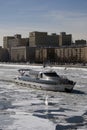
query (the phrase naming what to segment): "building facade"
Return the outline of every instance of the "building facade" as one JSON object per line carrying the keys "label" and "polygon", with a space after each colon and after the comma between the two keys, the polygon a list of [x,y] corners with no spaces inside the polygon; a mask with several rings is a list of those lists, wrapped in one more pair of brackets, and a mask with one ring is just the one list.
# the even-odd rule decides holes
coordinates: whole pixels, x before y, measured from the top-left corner
{"label": "building facade", "polygon": [[32,47],[53,47],[51,46],[55,47],[53,46],[58,46],[59,42],[59,36],[55,34],[49,35],[48,36],[47,32],[40,32],[34,31],[36,32],[31,32],[29,36],[29,46]]}
{"label": "building facade", "polygon": [[66,34],[66,32],[61,32],[59,36],[59,46],[70,46],[72,43],[72,35],[70,34]]}
{"label": "building facade", "polygon": [[56,57],[55,61],[58,62],[62,63],[60,62],[65,63],[82,63],[87,62],[87,46],[73,46],[71,47],[66,47],[56,48],[55,51],[55,59]]}
{"label": "building facade", "polygon": [[86,45],[86,40],[80,39],[82,40],[75,40],[75,45],[84,45],[82,46]]}
{"label": "building facade", "polygon": [[11,61],[23,61],[27,62],[27,61],[31,62],[35,63],[33,62],[40,63],[49,62],[53,63],[51,62],[56,63],[86,63],[87,61],[87,46],[77,46],[61,47],[48,48],[46,47],[30,47],[20,46],[18,47],[12,47],[11,50]]}
{"label": "building facade", "polygon": [[22,46],[29,46],[29,38],[21,38],[21,35],[19,34],[17,34],[13,36],[9,36],[3,37],[3,47],[7,49],[10,49],[11,47]]}
{"label": "building facade", "polygon": [[17,47],[11,47],[11,61],[14,62],[35,62],[35,48],[31,47],[31,48],[27,46],[19,46]]}
{"label": "building facade", "polygon": [[10,48],[11,44],[10,46],[9,40],[11,40],[15,38],[11,36],[6,36],[4,37],[3,38],[3,46],[5,49]]}
{"label": "building facade", "polygon": [[0,62],[8,62],[9,60],[9,53],[7,49],[0,47]]}
{"label": "building facade", "polygon": [[36,47],[35,50],[35,62],[38,63],[42,63],[46,61],[47,57],[47,48],[40,48]]}
{"label": "building facade", "polygon": [[26,56],[27,51],[27,47],[11,47],[11,61],[14,62],[23,62],[27,61],[27,54]]}
{"label": "building facade", "polygon": [[35,32],[31,32],[29,38],[21,38],[21,35],[19,34],[14,35],[13,37],[9,37],[9,36],[3,38],[3,43],[4,49],[8,49],[9,50],[9,54],[11,59],[11,61],[18,62],[31,62],[42,63],[46,62],[63,63],[86,63],[87,61],[87,50],[86,41],[84,40],[80,40],[82,41],[77,40],[75,44],[72,44],[72,36],[71,34],[67,34],[64,32],[60,33],[60,35],[53,34],[49,35],[48,36],[47,32],[39,32],[33,31]]}

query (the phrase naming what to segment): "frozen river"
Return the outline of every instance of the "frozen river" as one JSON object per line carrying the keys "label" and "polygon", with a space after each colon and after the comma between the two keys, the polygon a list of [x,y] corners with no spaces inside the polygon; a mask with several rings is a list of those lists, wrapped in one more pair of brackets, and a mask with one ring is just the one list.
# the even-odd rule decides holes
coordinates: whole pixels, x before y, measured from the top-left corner
{"label": "frozen river", "polygon": [[[58,92],[48,92],[40,90],[32,89],[27,87],[19,86],[15,85],[17,84],[10,82],[6,82],[10,80],[11,80],[18,74],[17,70],[20,68],[25,68],[23,67],[29,68],[40,69],[43,67],[41,66],[34,66],[14,65],[10,65],[0,64],[0,130],[76,130],[74,129],[81,130],[87,130],[87,69],[83,68],[68,68],[65,70],[61,67],[53,67],[54,70],[59,74],[64,75],[73,80],[77,82],[72,93]],[[48,105],[45,105],[45,99],[48,94]]]}

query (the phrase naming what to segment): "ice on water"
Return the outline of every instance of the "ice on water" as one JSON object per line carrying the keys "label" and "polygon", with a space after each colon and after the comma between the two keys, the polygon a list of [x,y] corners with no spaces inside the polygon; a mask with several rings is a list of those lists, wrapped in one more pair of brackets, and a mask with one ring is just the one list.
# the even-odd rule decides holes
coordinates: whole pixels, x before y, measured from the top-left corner
{"label": "ice on water", "polygon": [[[53,69],[58,73],[67,77],[77,82],[72,93],[56,92],[49,92],[38,90],[32,89],[27,87],[19,86],[11,82],[6,82],[6,80],[10,80],[18,74],[17,71],[20,68],[28,67],[31,68],[31,66],[25,65],[11,65],[0,64],[0,129],[5,130],[67,130],[71,129],[76,130],[74,129],[83,130],[87,130],[87,69],[85,68],[69,68],[65,69],[62,67],[55,67],[51,68]],[[42,66],[32,66],[33,69],[38,69],[38,70],[42,69]]]}

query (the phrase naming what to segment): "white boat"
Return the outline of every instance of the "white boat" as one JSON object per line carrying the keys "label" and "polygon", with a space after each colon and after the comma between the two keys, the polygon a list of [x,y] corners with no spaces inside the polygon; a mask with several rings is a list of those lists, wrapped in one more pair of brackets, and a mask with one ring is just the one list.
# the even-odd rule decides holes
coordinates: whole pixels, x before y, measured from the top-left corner
{"label": "white boat", "polygon": [[63,91],[70,92],[72,91],[75,84],[76,84],[75,82],[63,77],[58,75],[54,70],[45,70],[45,69],[41,71],[37,71],[29,69],[20,69],[18,70],[20,74],[16,79],[15,77],[15,83],[26,86],[34,88],[39,89],[50,91]]}

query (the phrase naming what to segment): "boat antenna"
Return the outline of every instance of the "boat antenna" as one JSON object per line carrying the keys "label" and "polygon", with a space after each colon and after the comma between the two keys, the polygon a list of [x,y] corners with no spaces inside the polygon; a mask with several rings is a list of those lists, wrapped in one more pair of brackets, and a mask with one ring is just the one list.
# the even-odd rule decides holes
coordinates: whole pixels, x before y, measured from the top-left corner
{"label": "boat antenna", "polygon": [[43,64],[43,68],[47,67],[46,66],[44,62]]}

